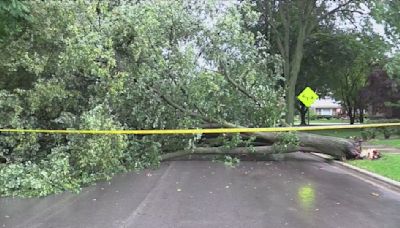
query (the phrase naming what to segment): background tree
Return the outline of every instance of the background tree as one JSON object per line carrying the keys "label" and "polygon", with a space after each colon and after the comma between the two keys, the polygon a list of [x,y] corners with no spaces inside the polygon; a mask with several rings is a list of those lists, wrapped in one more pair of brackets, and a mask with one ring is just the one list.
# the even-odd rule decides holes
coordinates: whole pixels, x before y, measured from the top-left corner
{"label": "background tree", "polygon": [[367,101],[367,104],[370,105],[372,111],[371,115],[378,112],[380,113],[384,113],[386,118],[400,118],[400,113],[398,108],[396,104],[400,99],[400,84],[395,80],[390,78],[385,70],[378,66],[371,73],[368,77],[367,85],[362,91],[362,98]]}
{"label": "background tree", "polygon": [[[391,55],[384,67],[384,69],[388,74],[389,79],[386,79],[385,73],[381,72],[379,73],[385,81],[389,80],[393,80],[392,82],[394,86],[393,87],[399,88],[400,84],[400,53],[399,51],[400,47],[399,43],[400,35],[400,1],[393,1],[385,0],[383,1],[371,1],[370,4],[371,11],[373,16],[377,21],[385,26],[385,33],[386,37],[390,40],[392,44]],[[395,115],[399,116],[400,108],[400,100],[395,98],[394,99],[386,100],[384,103],[389,107],[394,109]],[[400,89],[397,89],[397,93],[400,93]],[[395,91],[394,97],[397,96]]]}
{"label": "background tree", "polygon": [[[340,62],[335,60],[342,57],[335,50],[337,44],[335,39],[331,38],[335,35],[334,31],[331,31],[331,35],[328,35],[329,31],[324,31],[313,36],[305,45],[304,59],[303,60],[296,87],[296,94],[301,93],[304,88],[308,86],[315,90],[321,99],[322,98],[331,93],[330,85],[332,76],[329,76],[336,71],[332,70],[342,67]],[[306,125],[306,116],[308,109],[301,102],[297,100],[296,107],[300,115],[301,125]]]}
{"label": "background tree", "polygon": [[361,90],[366,84],[368,75],[373,68],[372,67],[377,61],[384,58],[384,54],[387,49],[385,43],[380,36],[361,33],[355,33],[351,34],[347,33],[339,33],[333,38],[338,46],[334,49],[341,58],[336,58],[335,60],[340,67],[335,70],[331,68],[332,72],[330,82],[332,91],[335,97],[342,102],[342,104],[345,109],[350,120],[350,124],[354,124],[356,118],[356,114],[358,114],[361,122],[363,122],[363,117],[366,106],[365,100],[360,97]]}
{"label": "background tree", "polygon": [[359,13],[358,10],[362,1],[349,0],[333,1],[301,0],[296,1],[280,0],[254,0],[256,10],[262,14],[258,24],[257,30],[266,36],[274,47],[274,50],[281,55],[284,61],[284,73],[285,79],[284,84],[286,91],[285,96],[287,108],[286,115],[286,120],[289,124],[293,124],[295,104],[295,96],[296,86],[304,55],[305,45],[318,29],[319,25],[330,24],[338,18],[353,20],[354,13]]}

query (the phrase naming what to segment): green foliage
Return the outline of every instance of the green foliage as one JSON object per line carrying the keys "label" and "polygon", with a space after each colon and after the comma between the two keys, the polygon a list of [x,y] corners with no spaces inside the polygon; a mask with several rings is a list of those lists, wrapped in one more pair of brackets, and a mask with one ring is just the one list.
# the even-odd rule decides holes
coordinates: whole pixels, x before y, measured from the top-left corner
{"label": "green foliage", "polygon": [[238,158],[234,157],[232,157],[227,155],[225,156],[224,157],[224,165],[230,167],[235,167],[239,165],[240,161]]}
{"label": "green foliage", "polygon": [[24,21],[29,19],[29,9],[23,1],[19,0],[4,0],[0,2],[0,42],[4,41],[8,35],[15,33],[21,32],[22,29],[21,26]]}
{"label": "green foliage", "polygon": [[[80,176],[83,183],[88,183],[94,180],[99,179],[108,178],[115,173],[121,172],[126,170],[122,163],[122,159],[124,156],[124,152],[127,148],[127,139],[125,135],[68,135],[67,137],[68,143],[66,149],[71,156],[71,161],[72,165],[76,171],[75,175]],[[93,110],[83,113],[79,127],[82,129],[92,129],[97,130],[112,129],[116,130],[121,129],[120,125],[111,118],[106,108],[102,106],[96,106]]]}
{"label": "green foliage", "polygon": [[[383,135],[385,139],[389,139],[392,135],[400,135],[400,127],[381,127],[373,129],[375,132],[383,134]],[[368,123],[373,123],[377,124],[380,123],[399,123],[400,121],[400,119],[379,119],[377,120],[369,120]]]}
{"label": "green foliage", "polygon": [[362,139],[365,140],[375,139],[377,135],[378,132],[377,131],[375,128],[368,128],[366,129],[362,129],[361,134]]}
{"label": "green foliage", "polygon": [[37,164],[30,161],[22,163],[9,164],[9,165],[2,167],[0,165],[0,195],[5,196],[23,196],[27,197],[36,196],[43,196],[54,193],[58,193],[66,190],[75,191],[79,191],[79,185],[76,180],[73,179],[71,173],[72,170],[69,161],[69,156],[65,154],[57,152],[48,155],[47,159]]}
{"label": "green foliage", "polygon": [[236,157],[228,155],[222,155],[224,156],[220,156],[214,161],[222,163],[226,166],[232,168],[237,167],[240,163],[240,159]]}
{"label": "green foliage", "polygon": [[151,141],[151,139],[144,138],[140,140],[131,137],[128,142],[128,146],[124,154],[123,161],[124,165],[129,169],[138,170],[151,167],[152,168],[158,167],[160,163],[159,157],[161,150],[161,144],[157,142]]}
{"label": "green foliage", "polygon": [[317,114],[313,109],[309,109],[309,113],[310,111],[309,116],[310,120],[314,120],[318,119],[318,115]]}
{"label": "green foliage", "polygon": [[283,133],[280,133],[279,136],[279,141],[273,144],[273,149],[278,152],[282,153],[287,151],[298,146],[299,144],[299,139],[296,133],[296,132],[287,132]]}

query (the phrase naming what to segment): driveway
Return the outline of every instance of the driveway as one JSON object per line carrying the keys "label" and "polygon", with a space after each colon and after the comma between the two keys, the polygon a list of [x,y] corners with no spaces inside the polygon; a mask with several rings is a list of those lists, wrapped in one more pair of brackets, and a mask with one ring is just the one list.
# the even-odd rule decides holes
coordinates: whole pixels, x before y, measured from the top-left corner
{"label": "driveway", "polygon": [[175,161],[163,163],[160,169],[118,175],[108,182],[103,182],[86,188],[79,194],[65,193],[39,199],[0,198],[0,227],[133,227],[137,228],[202,227],[244,227],[248,228],[267,227],[294,227],[298,228],[321,227],[345,227],[358,228],[377,227],[398,228],[400,223],[400,194],[365,182],[342,169],[331,165],[311,155],[299,153],[295,153],[279,161],[243,162],[236,168],[225,167],[223,164],[206,161]]}

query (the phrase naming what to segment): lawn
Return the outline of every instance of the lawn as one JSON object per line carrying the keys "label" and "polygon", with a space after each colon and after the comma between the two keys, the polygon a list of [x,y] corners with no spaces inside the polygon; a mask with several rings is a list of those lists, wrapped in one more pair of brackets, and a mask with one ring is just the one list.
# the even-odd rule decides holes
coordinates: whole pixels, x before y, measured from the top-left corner
{"label": "lawn", "polygon": [[[309,131],[305,131],[305,132],[317,134],[321,135],[338,137],[342,138],[357,137],[361,137],[361,129],[338,129],[334,130],[323,130]],[[383,139],[383,134],[381,133],[377,133],[376,139],[369,140],[368,142],[369,144],[380,145],[386,145],[388,146],[400,148],[400,136],[398,135],[393,135],[392,134],[391,139]]]}
{"label": "lawn", "polygon": [[[310,124],[312,125],[317,124],[349,124],[349,120],[344,119],[340,119],[333,118],[329,119],[320,119],[310,120]],[[300,120],[296,119],[294,123],[296,125],[300,125]],[[308,119],[306,119],[307,124],[308,123]]]}
{"label": "lawn", "polygon": [[358,167],[378,174],[389,178],[398,181],[400,181],[400,155],[398,154],[389,154],[385,153],[380,159],[376,160],[356,160],[348,161],[350,164]]}
{"label": "lawn", "polygon": [[328,136],[331,136],[343,138],[356,137],[354,136],[361,137],[361,130],[359,129],[338,129],[336,130],[321,130],[311,131],[307,131],[305,132],[311,133]]}
{"label": "lawn", "polygon": [[378,145],[384,145],[397,148],[400,148],[400,138],[396,138],[398,139],[389,139],[385,140],[379,139],[372,140],[368,142],[369,144]]}
{"label": "lawn", "polygon": [[350,123],[349,120],[345,119],[340,119],[332,118],[330,119],[322,119],[310,120],[310,124],[327,123],[337,123],[348,124]]}

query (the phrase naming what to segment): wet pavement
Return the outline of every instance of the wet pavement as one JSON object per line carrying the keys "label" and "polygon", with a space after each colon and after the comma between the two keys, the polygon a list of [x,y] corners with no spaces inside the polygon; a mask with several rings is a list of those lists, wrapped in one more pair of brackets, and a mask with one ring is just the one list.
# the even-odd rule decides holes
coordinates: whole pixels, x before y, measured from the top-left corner
{"label": "wet pavement", "polygon": [[400,194],[387,189],[374,186],[359,179],[342,169],[331,165],[311,155],[297,153],[278,161],[243,162],[236,168],[225,167],[223,164],[206,161],[174,161],[162,164],[160,169],[118,175],[108,182],[102,182],[84,189],[80,194],[66,193],[39,199],[30,199],[4,198],[0,199],[0,227],[133,227],[137,228],[202,227],[273,227],[347,227],[356,228],[379,227],[396,228],[400,227]]}

